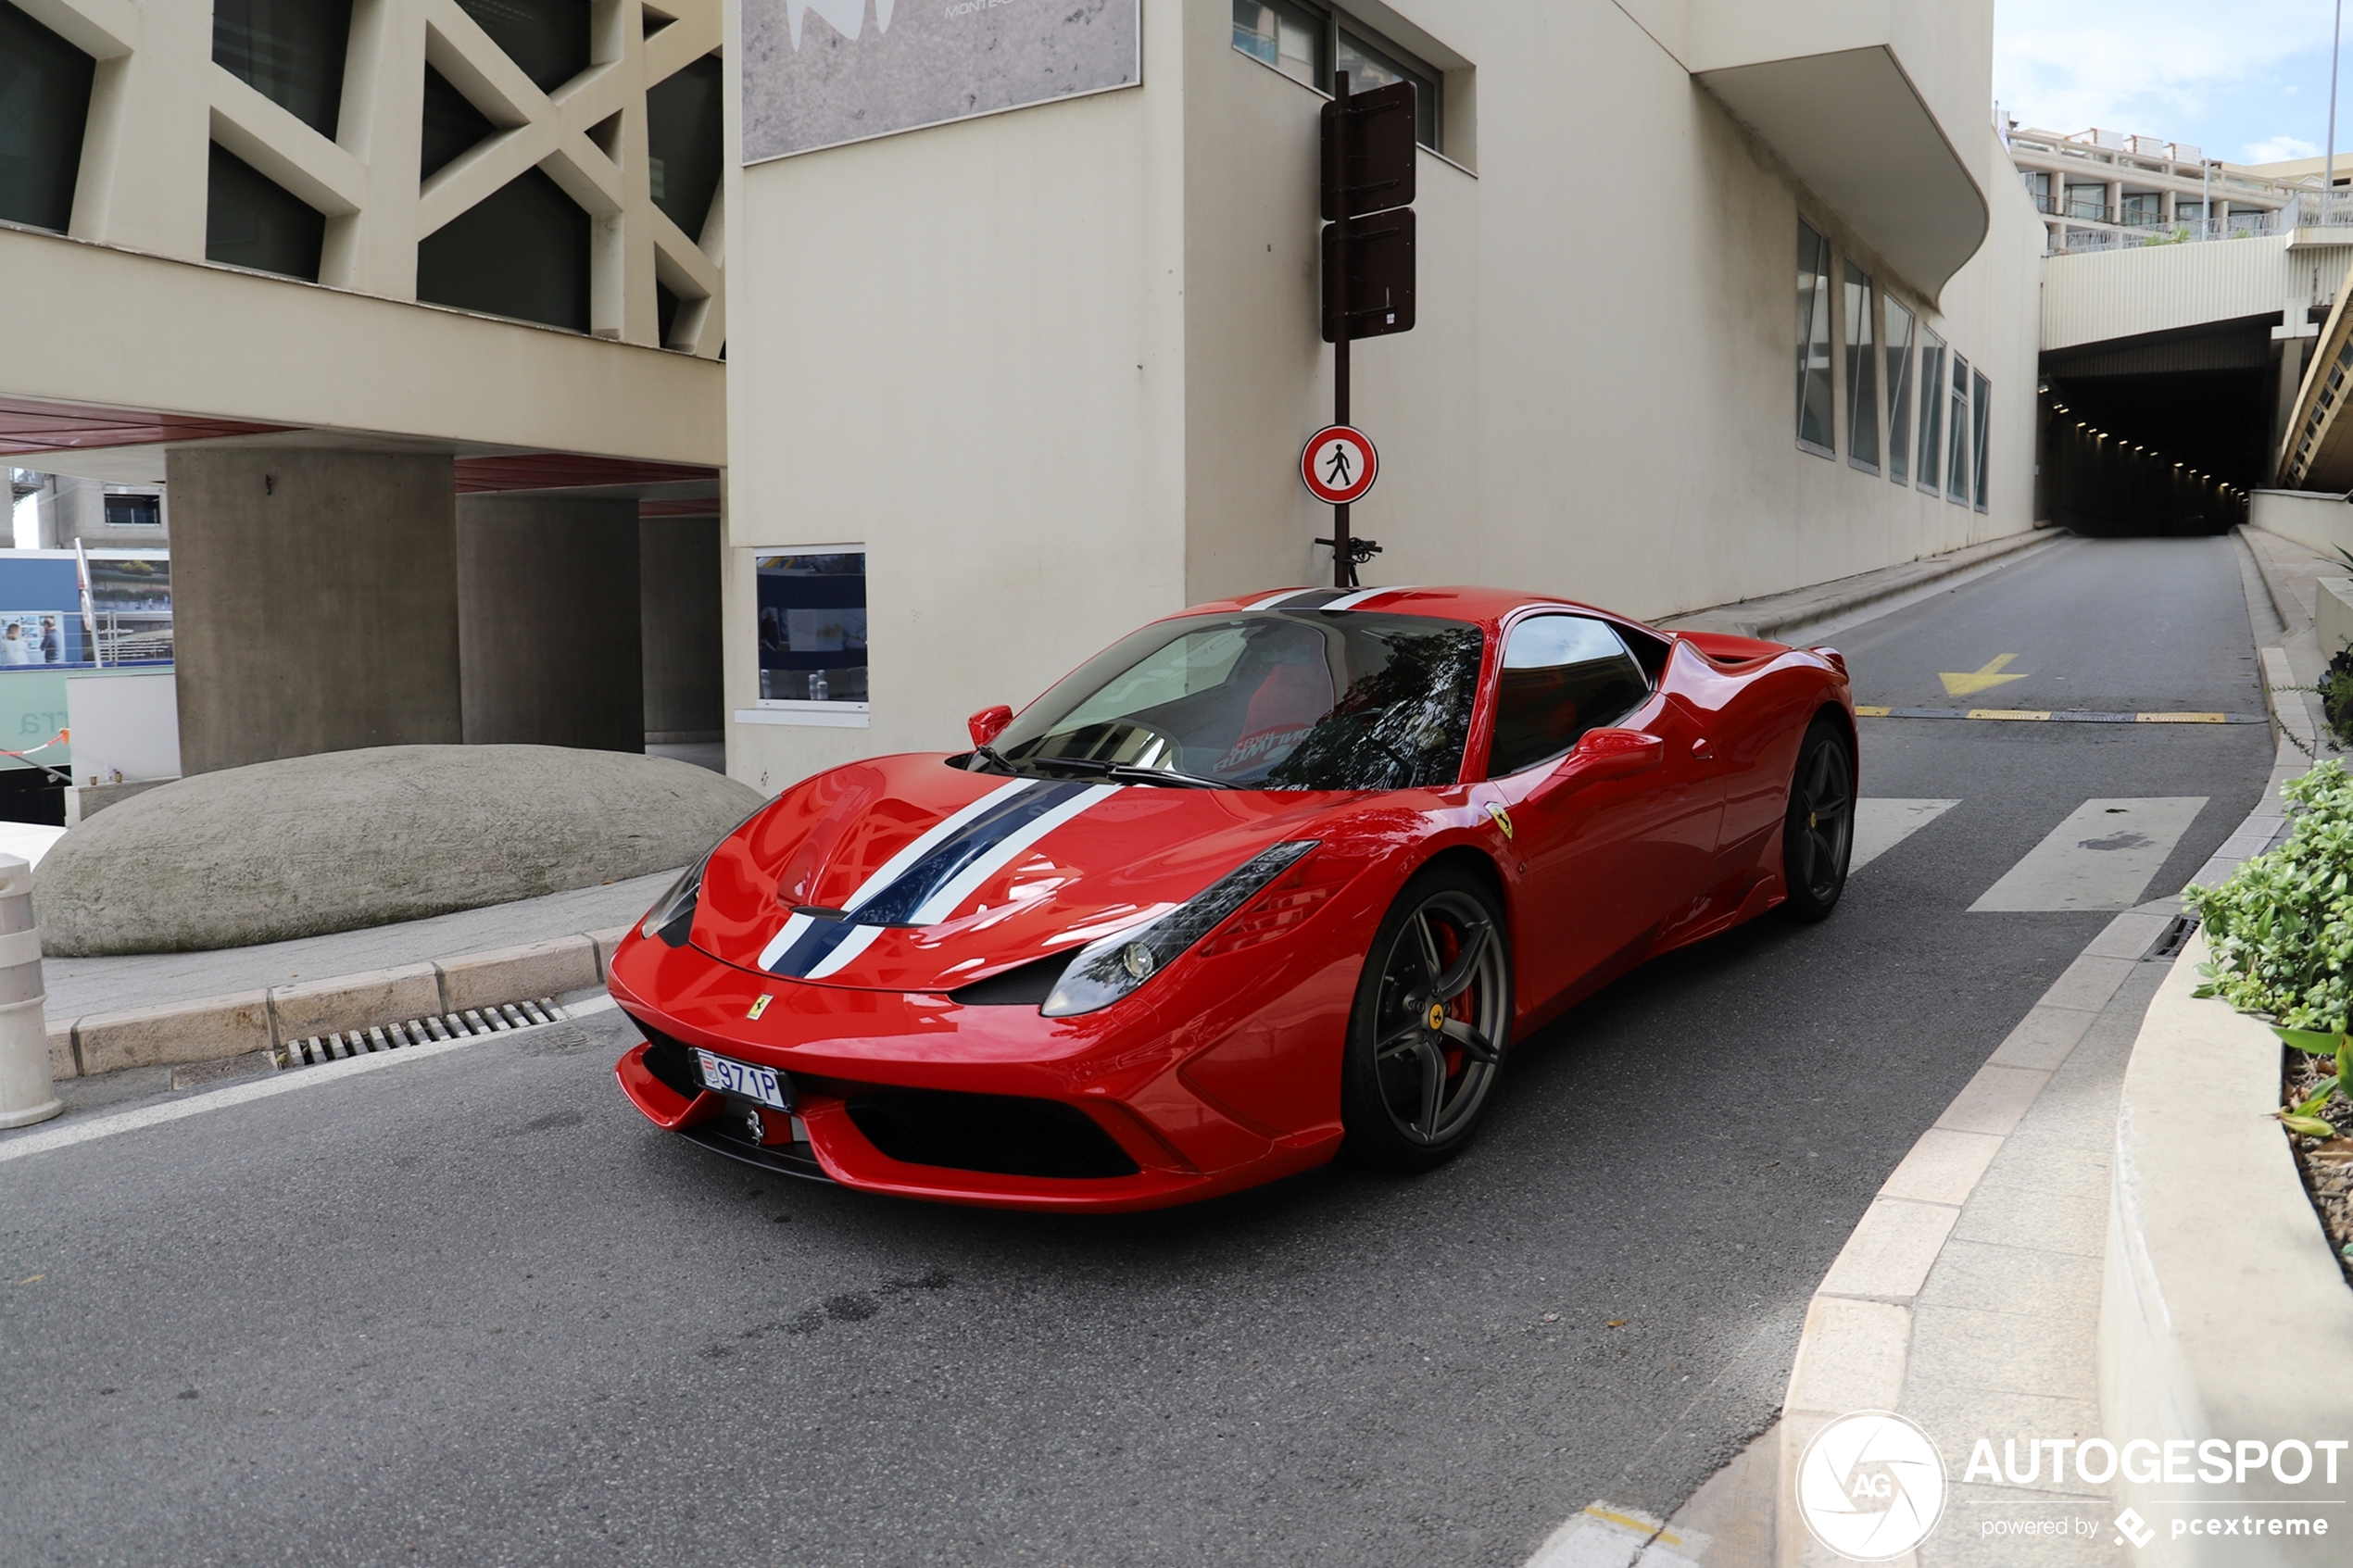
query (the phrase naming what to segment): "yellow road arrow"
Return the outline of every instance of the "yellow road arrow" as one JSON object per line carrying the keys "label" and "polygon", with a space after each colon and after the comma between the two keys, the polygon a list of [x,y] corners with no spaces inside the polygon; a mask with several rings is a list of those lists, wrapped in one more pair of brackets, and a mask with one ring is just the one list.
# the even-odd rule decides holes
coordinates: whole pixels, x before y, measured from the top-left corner
{"label": "yellow road arrow", "polygon": [[2002,673],[2017,656],[2012,654],[2004,654],[1993,659],[1978,671],[1971,672],[1941,672],[1939,677],[1947,694],[1956,696],[1969,696],[2006,683],[2027,678],[2025,673]]}

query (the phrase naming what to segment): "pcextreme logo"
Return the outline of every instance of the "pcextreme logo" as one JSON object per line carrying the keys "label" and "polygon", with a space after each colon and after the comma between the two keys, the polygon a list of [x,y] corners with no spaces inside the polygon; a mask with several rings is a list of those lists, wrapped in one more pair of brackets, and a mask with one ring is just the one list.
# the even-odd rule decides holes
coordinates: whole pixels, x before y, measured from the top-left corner
{"label": "pcextreme logo", "polygon": [[[2347,1439],[2284,1440],[2045,1438],[2004,1439],[1998,1460],[1992,1438],[1973,1442],[1963,1482],[1985,1484],[2010,1495],[2000,1500],[1982,1486],[1957,1527],[1986,1538],[2069,1537],[2087,1544],[2106,1536],[2112,1547],[2137,1551],[2164,1537],[2324,1537],[2332,1532],[2328,1511],[2349,1506],[2345,1499],[2289,1496],[2309,1482],[2334,1491]],[[1883,1563],[1926,1541],[1945,1515],[1949,1485],[1941,1452],[1920,1426],[1891,1411],[1863,1411],[1838,1417],[1815,1435],[1799,1461],[1794,1499],[1810,1534],[1832,1553],[1853,1562]],[[2111,1480],[2174,1491],[2176,1496],[2139,1502],[2160,1515],[2154,1521],[2129,1506],[2111,1520],[2092,1510]],[[2241,1496],[2198,1497],[2200,1486],[2233,1486]],[[2049,1490],[2040,1486],[2047,1462]]]}

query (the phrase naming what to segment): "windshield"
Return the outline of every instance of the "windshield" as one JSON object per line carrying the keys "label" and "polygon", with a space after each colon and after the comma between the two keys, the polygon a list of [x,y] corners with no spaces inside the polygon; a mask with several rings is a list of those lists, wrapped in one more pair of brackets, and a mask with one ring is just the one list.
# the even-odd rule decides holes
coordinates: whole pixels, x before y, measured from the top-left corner
{"label": "windshield", "polygon": [[1459,775],[1481,658],[1482,633],[1475,625],[1435,618],[1276,609],[1161,621],[1112,646],[1046,694],[995,741],[994,753],[1016,771],[1060,777],[1099,776],[1255,789],[1343,790],[1427,787],[1454,783]]}

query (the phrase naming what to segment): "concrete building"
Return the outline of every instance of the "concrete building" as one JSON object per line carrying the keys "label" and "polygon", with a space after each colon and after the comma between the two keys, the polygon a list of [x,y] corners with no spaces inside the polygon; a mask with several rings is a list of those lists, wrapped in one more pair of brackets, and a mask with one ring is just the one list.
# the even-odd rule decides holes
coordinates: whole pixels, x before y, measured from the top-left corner
{"label": "concrete building", "polygon": [[2053,253],[2285,233],[2300,228],[2353,223],[2353,207],[2341,194],[2353,178],[2353,154],[2338,159],[2337,202],[2322,202],[2324,158],[2247,165],[2206,158],[2198,146],[2097,128],[2065,133],[2020,126],[2012,119],[2005,124],[2007,155],[2045,224],[2047,248]]}
{"label": "concrete building", "polygon": [[24,547],[46,549],[71,548],[78,543],[88,547],[163,548],[169,545],[169,510],[162,484],[114,484],[62,474],[35,474],[38,483],[27,492],[35,508],[37,537]]}
{"label": "concrete building", "polygon": [[[184,764],[191,769],[392,740],[537,739],[602,746],[726,731],[729,771],[771,791],[833,761],[880,749],[958,745],[972,709],[1026,698],[1140,619],[1249,588],[1328,579],[1330,518],[1295,477],[1301,442],[1331,414],[1332,352],[1318,334],[1317,121],[1334,79],[1416,82],[1417,324],[1355,347],[1353,419],[1381,445],[1381,478],[1353,524],[1384,548],[1365,580],[1527,583],[1655,617],[1838,577],[2033,526],[2038,268],[2045,232],[1989,120],[1991,0],[1624,0],[1619,6],[1501,8],[1463,0],[1110,0],[1067,12],[861,0],[0,0],[0,92],[34,107],[0,155],[0,445],[20,467],[168,488]],[[1635,208],[1593,207],[1592,167],[1644,169]]]}
{"label": "concrete building", "polygon": [[[1353,525],[1384,547],[1366,581],[1525,583],[1655,617],[1848,574],[2032,527],[2039,218],[2009,172],[1990,118],[1991,6],[1689,1],[1507,9],[1453,0],[1344,8],[1160,0],[1140,9],[1141,85],[786,157],[730,156],[729,759],[736,774],[770,788],[861,752],[958,744],[966,712],[1029,696],[1139,620],[1220,595],[1329,578],[1328,518],[1295,477],[1300,443],[1331,413],[1331,354],[1315,329],[1317,118],[1335,57],[1375,56],[1436,87],[1417,168],[1418,325],[1355,347],[1353,417],[1381,446],[1381,478]],[[864,573],[863,704],[808,701],[762,680],[763,596],[817,581],[816,558],[857,557]],[[1594,167],[1644,169],[1642,201],[1604,213],[1591,199]],[[840,49],[878,47],[884,36],[851,6]],[[730,75],[755,126],[767,86]]]}
{"label": "concrete building", "polygon": [[[637,530],[679,531],[715,551],[724,412],[720,3],[543,0],[0,0],[0,441],[19,467],[170,495],[183,761],[192,771],[336,747],[462,739],[466,691],[497,712],[501,738],[624,746],[645,745],[643,623],[701,655],[686,691],[716,682],[716,627],[673,625],[678,595],[640,582]],[[526,499],[549,517],[596,516],[597,529],[516,549]],[[719,709],[708,700],[660,732],[717,737]],[[540,635],[486,636],[461,660],[460,626],[536,628]],[[607,549],[615,514],[628,522],[629,550]]]}

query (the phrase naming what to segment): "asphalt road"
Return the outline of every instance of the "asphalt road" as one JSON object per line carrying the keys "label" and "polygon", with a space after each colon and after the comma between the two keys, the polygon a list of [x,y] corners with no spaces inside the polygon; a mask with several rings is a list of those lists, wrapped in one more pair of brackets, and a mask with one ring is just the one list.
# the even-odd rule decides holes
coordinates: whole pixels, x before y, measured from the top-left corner
{"label": "asphalt road", "polygon": [[[1864,794],[1962,801],[1858,873],[1834,918],[1810,929],[1768,921],[1648,967],[1525,1045],[1479,1144],[1436,1175],[1395,1181],[1334,1169],[1192,1210],[1085,1221],[924,1207],[768,1178],[649,1129],[610,1082],[624,1036],[612,1013],[0,1164],[0,1559],[12,1563],[1516,1564],[1564,1518],[1601,1496],[1670,1508],[1774,1415],[1805,1301],[1883,1177],[2108,914],[1968,912],[1968,906],[2085,797],[2208,797],[2147,896],[2173,891],[2256,802],[2271,757],[2266,728],[1866,720]],[[1865,703],[2260,711],[2247,611],[2227,541],[2070,542],[1840,636]],[[2007,654],[2027,679],[1963,701],[1938,681]]]}

